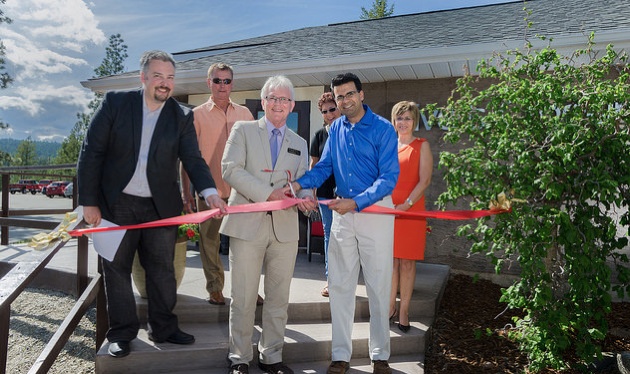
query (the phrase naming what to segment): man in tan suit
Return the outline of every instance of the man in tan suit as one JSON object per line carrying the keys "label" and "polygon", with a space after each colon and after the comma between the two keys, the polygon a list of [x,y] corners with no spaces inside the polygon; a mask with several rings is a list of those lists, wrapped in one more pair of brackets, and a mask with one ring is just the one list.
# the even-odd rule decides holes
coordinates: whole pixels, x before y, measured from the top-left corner
{"label": "man in tan suit", "polygon": [[[282,363],[282,353],[287,316],[290,285],[294,269],[299,239],[297,207],[279,211],[233,214],[225,217],[220,228],[221,233],[230,237],[229,261],[232,287],[231,292],[229,331],[229,359],[231,363],[230,374],[248,374],[248,364],[253,358],[252,341],[257,295],[261,269],[265,272],[264,285],[265,303],[263,307],[262,318],[263,330],[258,344],[259,366],[265,373],[280,374],[293,374],[292,370]],[[235,124],[229,136],[222,160],[222,177],[232,188],[228,202],[229,206],[251,203],[287,199],[282,187],[288,183],[288,173],[293,180],[303,175],[308,168],[307,142],[286,126],[286,120],[294,105],[294,90],[291,81],[283,76],[274,76],[267,80],[261,91],[261,96],[265,116],[257,121],[240,121]],[[299,197],[312,197],[312,190],[302,190]]]}

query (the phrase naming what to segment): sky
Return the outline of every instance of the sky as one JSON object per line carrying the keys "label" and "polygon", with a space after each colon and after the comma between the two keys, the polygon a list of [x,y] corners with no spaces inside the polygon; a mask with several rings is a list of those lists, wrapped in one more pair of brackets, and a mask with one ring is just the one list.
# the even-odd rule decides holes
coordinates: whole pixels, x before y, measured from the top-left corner
{"label": "sky", "polygon": [[[154,49],[164,50],[171,53],[307,27],[359,20],[362,8],[371,9],[373,0],[232,0],[228,1],[204,0],[156,1],[152,0],[7,0],[0,8],[13,22],[0,24],[0,38],[6,47],[5,68],[15,81],[9,88],[0,90],[0,121],[10,124],[9,129],[0,130],[0,138],[44,140],[62,142],[77,121],[77,113],[84,112],[93,96],[90,90],[82,87],[80,83],[94,76],[94,70],[103,60],[110,35],[120,33],[127,47],[126,71],[138,70],[138,61],[144,51]],[[394,15],[400,15],[506,2],[509,0],[389,0],[388,4],[394,4]]]}

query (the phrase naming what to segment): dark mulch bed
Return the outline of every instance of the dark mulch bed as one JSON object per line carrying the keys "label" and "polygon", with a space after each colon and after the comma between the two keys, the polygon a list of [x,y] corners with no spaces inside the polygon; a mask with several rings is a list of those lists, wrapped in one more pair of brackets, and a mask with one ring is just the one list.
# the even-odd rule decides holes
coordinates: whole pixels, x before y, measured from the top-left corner
{"label": "dark mulch bed", "polygon": [[[456,373],[461,374],[472,373],[513,374],[526,372],[528,360],[519,350],[517,344],[501,336],[504,327],[512,323],[513,310],[503,313],[506,305],[499,302],[501,287],[487,280],[476,280],[466,275],[452,275],[449,280],[441,303],[439,312],[433,327],[433,332],[425,358],[425,370],[426,374],[441,373]],[[604,342],[603,348],[604,352],[613,352],[630,351],[630,303],[614,303],[612,313],[607,317],[610,330]],[[618,373],[616,365],[607,367],[605,362],[602,367],[591,372],[604,373]],[[542,374],[575,374],[577,370],[564,371],[546,370]]]}

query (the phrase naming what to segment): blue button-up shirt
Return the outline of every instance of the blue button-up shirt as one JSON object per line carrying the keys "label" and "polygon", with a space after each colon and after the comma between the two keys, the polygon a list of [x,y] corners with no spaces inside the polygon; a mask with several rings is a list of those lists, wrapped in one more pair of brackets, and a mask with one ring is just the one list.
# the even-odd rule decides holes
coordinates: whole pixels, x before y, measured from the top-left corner
{"label": "blue button-up shirt", "polygon": [[364,104],[365,114],[360,121],[353,125],[348,120],[345,115],[337,119],[330,127],[329,136],[320,159],[313,169],[297,180],[302,188],[310,188],[319,187],[330,175],[334,173],[336,185],[336,194],[343,198],[352,198],[356,203],[359,211],[379,201],[391,193],[396,184],[399,172],[397,141],[396,133],[391,123],[382,117],[373,113],[369,107]]}

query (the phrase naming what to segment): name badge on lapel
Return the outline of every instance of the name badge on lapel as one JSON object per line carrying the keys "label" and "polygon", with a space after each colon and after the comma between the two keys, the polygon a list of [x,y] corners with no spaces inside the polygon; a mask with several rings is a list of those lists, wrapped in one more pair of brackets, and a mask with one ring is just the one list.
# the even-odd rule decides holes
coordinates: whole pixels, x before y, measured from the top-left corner
{"label": "name badge on lapel", "polygon": [[296,149],[288,148],[288,153],[296,155],[301,155],[301,152],[300,151]]}

